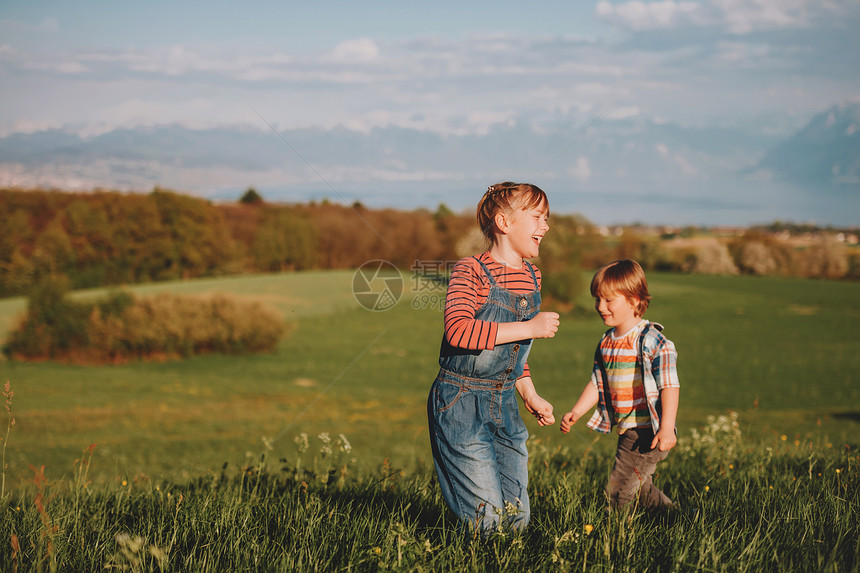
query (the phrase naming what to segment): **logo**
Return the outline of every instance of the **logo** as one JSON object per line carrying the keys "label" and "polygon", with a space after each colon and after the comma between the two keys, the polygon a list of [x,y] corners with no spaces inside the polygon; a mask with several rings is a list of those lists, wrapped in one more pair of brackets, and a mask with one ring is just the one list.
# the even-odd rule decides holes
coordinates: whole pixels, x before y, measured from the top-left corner
{"label": "logo", "polygon": [[403,293],[404,282],[401,273],[392,263],[382,260],[373,260],[365,263],[358,268],[354,274],[352,286],[353,294],[357,302],[366,309],[374,311],[385,311],[396,305]]}

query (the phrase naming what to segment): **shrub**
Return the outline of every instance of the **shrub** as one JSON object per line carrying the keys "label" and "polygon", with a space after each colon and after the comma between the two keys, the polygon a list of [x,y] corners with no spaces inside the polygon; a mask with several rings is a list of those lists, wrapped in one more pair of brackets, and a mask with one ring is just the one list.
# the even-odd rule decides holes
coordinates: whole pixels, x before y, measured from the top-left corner
{"label": "shrub", "polygon": [[26,315],[5,346],[4,351],[9,357],[27,360],[56,359],[66,361],[90,363],[119,362],[134,358],[142,359],[184,357],[206,353],[240,354],[273,351],[286,330],[286,324],[278,315],[257,303],[242,303],[221,294],[207,298],[193,298],[162,294],[150,298],[136,299],[127,292],[115,292],[96,302],[73,302],[65,297],[66,289],[63,282],[56,281],[34,289]]}
{"label": "shrub", "polygon": [[778,265],[776,260],[771,251],[765,243],[760,241],[749,241],[741,244],[735,257],[736,262],[741,271],[752,274],[764,275],[773,274],[778,270]]}
{"label": "shrub", "polygon": [[846,247],[834,241],[823,240],[802,252],[800,265],[802,276],[831,279],[845,277],[849,272],[849,257]]}
{"label": "shrub", "polygon": [[685,263],[683,270],[693,273],[700,274],[712,274],[731,275],[738,274],[738,269],[731,257],[727,247],[723,244],[715,240],[704,242],[690,255]]}

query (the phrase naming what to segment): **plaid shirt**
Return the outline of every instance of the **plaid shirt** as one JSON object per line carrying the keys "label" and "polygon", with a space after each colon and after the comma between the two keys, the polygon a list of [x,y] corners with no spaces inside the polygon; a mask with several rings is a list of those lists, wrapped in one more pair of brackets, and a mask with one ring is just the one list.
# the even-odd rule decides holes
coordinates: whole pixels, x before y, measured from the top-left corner
{"label": "plaid shirt", "polygon": [[[646,398],[650,414],[652,428],[655,434],[659,431],[661,410],[660,391],[665,388],[680,388],[677,372],[677,352],[673,343],[662,335],[663,326],[658,323],[644,322],[642,329],[638,336],[638,348],[637,367],[642,369]],[[604,433],[609,433],[614,423],[611,401],[607,404],[610,399],[606,394],[606,375],[602,357],[600,343],[595,353],[591,383],[597,387],[599,397],[597,407],[587,425],[591,429]],[[611,333],[613,329],[609,329],[601,339],[601,343]]]}

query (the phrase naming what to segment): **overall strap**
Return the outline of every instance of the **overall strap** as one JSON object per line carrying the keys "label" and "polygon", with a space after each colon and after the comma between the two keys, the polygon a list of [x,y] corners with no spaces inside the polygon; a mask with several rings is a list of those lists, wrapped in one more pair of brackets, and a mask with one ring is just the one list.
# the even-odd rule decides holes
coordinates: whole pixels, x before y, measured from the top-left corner
{"label": "overall strap", "polygon": [[529,262],[528,261],[524,261],[528,267],[531,273],[532,278],[535,286],[535,290],[539,290],[538,284],[536,276],[533,265]]}
{"label": "overall strap", "polygon": [[490,272],[487,266],[475,255],[474,259],[478,262],[485,272],[490,282],[491,286],[498,286],[494,278]]}

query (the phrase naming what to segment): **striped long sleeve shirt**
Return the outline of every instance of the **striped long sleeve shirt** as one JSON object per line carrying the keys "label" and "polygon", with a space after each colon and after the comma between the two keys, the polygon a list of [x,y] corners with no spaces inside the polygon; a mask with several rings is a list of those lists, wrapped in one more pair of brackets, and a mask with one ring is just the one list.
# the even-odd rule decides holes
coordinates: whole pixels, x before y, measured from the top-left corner
{"label": "striped long sleeve shirt", "polygon": [[[456,347],[477,350],[494,349],[499,323],[488,322],[475,319],[476,312],[486,302],[490,289],[490,282],[483,269],[474,257],[467,257],[457,262],[452,269],[446,300],[444,318],[444,335],[449,344]],[[487,251],[477,257],[486,265],[498,286],[516,293],[525,294],[534,291],[535,286],[530,272],[524,263],[522,269],[513,269],[494,260]],[[541,274],[538,268],[533,266],[539,289],[541,282]],[[527,363],[523,375],[529,377],[529,369]]]}

